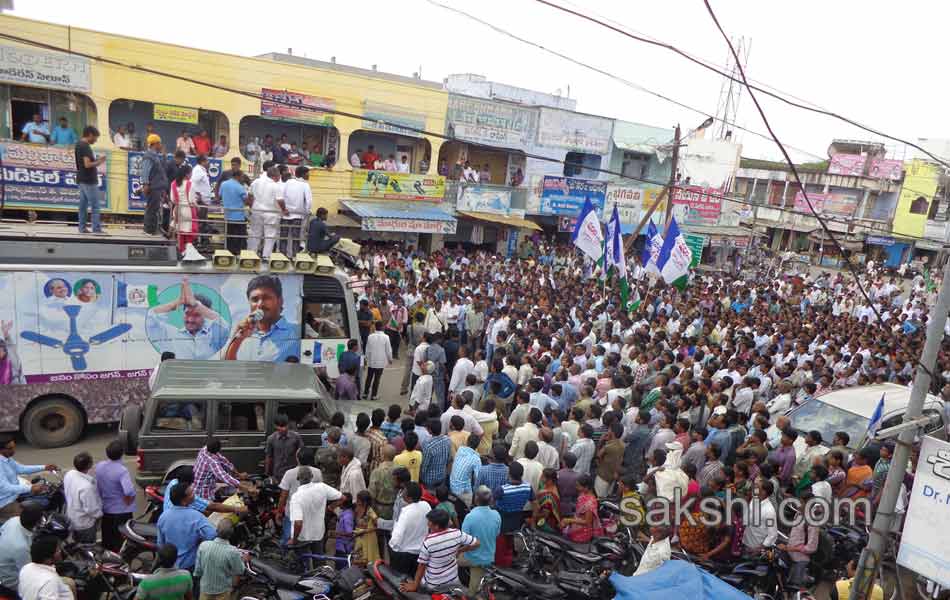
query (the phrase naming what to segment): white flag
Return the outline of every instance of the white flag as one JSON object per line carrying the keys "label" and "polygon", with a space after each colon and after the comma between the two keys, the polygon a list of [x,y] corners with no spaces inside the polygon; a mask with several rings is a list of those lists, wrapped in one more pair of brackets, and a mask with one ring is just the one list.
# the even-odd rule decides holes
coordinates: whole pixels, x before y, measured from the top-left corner
{"label": "white flag", "polygon": [[674,218],[671,222],[657,262],[657,266],[665,282],[669,284],[676,282],[681,286],[685,286],[685,280],[679,281],[687,276],[692,258],[692,253]]}
{"label": "white flag", "polygon": [[588,197],[578,217],[576,226],[572,236],[572,240],[575,246],[594,261],[600,260],[603,255],[604,247],[604,237],[599,220],[591,202]]}

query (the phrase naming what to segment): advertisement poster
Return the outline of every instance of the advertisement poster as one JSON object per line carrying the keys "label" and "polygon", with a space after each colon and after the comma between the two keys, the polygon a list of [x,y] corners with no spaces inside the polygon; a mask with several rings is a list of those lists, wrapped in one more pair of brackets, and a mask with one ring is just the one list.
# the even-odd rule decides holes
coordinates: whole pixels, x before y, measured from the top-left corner
{"label": "advertisement poster", "polygon": [[18,46],[0,45],[0,81],[20,85],[44,88],[53,88],[79,92],[89,92],[91,88],[90,78],[91,62],[88,58],[61,53],[52,53]]}
{"label": "advertisement poster", "polygon": [[918,466],[909,499],[897,560],[899,564],[939,584],[946,589],[950,586],[950,558],[946,551],[946,538],[934,533],[950,531],[950,504],[947,500],[950,496],[950,443],[929,436],[923,438],[918,461]]}
{"label": "advertisement poster", "polygon": [[420,130],[425,130],[425,114],[408,111],[402,107],[366,100],[363,103],[363,113],[362,128],[371,129],[411,137],[422,137]]}
{"label": "advertisement poster", "polygon": [[862,176],[866,165],[867,157],[863,155],[847,154],[837,154],[831,157],[827,173],[833,175],[856,176]]}
{"label": "advertisement poster", "polygon": [[199,116],[198,109],[162,104],[153,104],[153,119],[158,120],[176,122],[190,124],[198,124],[198,120]]}
{"label": "advertisement poster", "polygon": [[[7,206],[38,208],[77,208],[79,203],[79,189],[76,180],[75,156],[72,148],[13,142],[0,143],[0,153],[3,163],[2,172],[5,190],[5,202]],[[99,167],[99,186],[102,193],[102,211],[111,209],[107,187],[107,162]],[[94,149],[97,157],[103,151]]]}
{"label": "advertisement poster", "polygon": [[362,231],[395,232],[433,234],[455,234],[457,229],[457,220],[435,220],[389,217],[363,217],[361,223]]}
{"label": "advertisement poster", "polygon": [[578,113],[547,108],[541,108],[538,132],[538,141],[540,145],[550,147],[563,148],[569,150],[601,155],[608,154],[613,125],[612,120]]}
{"label": "advertisement poster", "polygon": [[[0,273],[0,293],[17,307],[0,309],[0,330],[6,343],[5,354],[0,360],[0,384],[35,384],[143,377],[155,366],[163,352],[172,352],[180,359],[221,360],[225,359],[282,362],[289,356],[300,356],[302,277],[243,274],[184,275],[180,274],[36,271]],[[259,310],[256,329],[248,328],[252,312]],[[238,335],[247,328],[250,336]]]}
{"label": "advertisement poster", "polygon": [[261,115],[265,117],[294,120],[323,125],[333,125],[333,116],[324,111],[334,111],[336,102],[330,98],[317,97],[291,91],[262,88],[261,93]]}
{"label": "advertisement poster", "polygon": [[701,138],[691,138],[681,153],[679,169],[684,177],[688,179],[684,184],[704,189],[729,190],[739,164],[741,149],[741,145],[726,141]]}
{"label": "advertisement poster", "polygon": [[721,212],[721,194],[719,190],[694,186],[687,187],[677,187],[672,190],[673,214],[678,223],[689,225],[717,225]]}
{"label": "advertisement poster", "polygon": [[905,164],[905,173],[903,185],[900,192],[893,221],[893,233],[914,237],[923,237],[925,225],[929,211],[930,203],[933,199],[938,185],[939,168],[935,165],[916,159]]}
{"label": "advertisement poster", "polygon": [[870,163],[870,167],[868,172],[868,176],[877,179],[885,179],[893,181],[899,181],[903,174],[903,161],[891,159],[873,158]]}
{"label": "advertisement poster", "polygon": [[[141,163],[145,152],[129,151],[128,156],[128,210],[144,211],[146,203],[141,194],[142,183],[141,178]],[[209,176],[213,189],[222,171],[222,160],[215,158],[209,158]],[[197,157],[187,155],[186,160],[193,168],[197,163]],[[173,153],[165,156],[165,161],[173,161]]]}
{"label": "advertisement poster", "polygon": [[424,200],[434,202],[442,202],[445,194],[445,177],[422,174],[402,173],[370,170],[354,169],[351,178],[351,193],[355,196],[363,198],[405,200]]}
{"label": "advertisement poster", "polygon": [[[663,188],[657,186],[637,185],[624,185],[608,184],[605,199],[604,213],[605,217],[611,215],[615,204],[618,210],[618,215],[621,223],[634,226],[639,224],[646,210],[655,203]],[[664,200],[655,210],[650,219],[655,223],[662,223],[665,217],[666,201]]]}
{"label": "advertisement poster", "polygon": [[491,189],[477,185],[473,186],[462,186],[456,207],[457,211],[479,212],[506,215],[511,214],[511,191],[507,189]]}
{"label": "advertisement poster", "polygon": [[450,94],[446,119],[448,134],[461,140],[497,146],[512,147],[524,147],[530,145],[533,141],[537,127],[537,110],[520,107],[507,103]]}
{"label": "advertisement poster", "polygon": [[706,244],[706,236],[698,234],[684,234],[684,239],[692,254],[692,259],[689,266],[693,268],[700,264],[702,256],[703,249]]}
{"label": "advertisement poster", "polygon": [[553,176],[544,176],[540,202],[540,213],[545,214],[569,216],[577,216],[588,197],[600,217],[603,213],[608,182]]}

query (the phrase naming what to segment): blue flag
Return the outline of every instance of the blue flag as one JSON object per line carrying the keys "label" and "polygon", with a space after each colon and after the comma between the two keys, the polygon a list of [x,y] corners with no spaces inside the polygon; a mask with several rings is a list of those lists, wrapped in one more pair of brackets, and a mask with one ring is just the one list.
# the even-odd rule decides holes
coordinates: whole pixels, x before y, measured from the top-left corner
{"label": "blue flag", "polygon": [[883,419],[884,405],[884,395],[883,393],[876,408],[869,421],[867,432],[867,437],[874,437],[879,429]]}
{"label": "blue flag", "polygon": [[658,232],[655,224],[651,221],[650,221],[647,228],[645,236],[646,238],[644,248],[641,254],[641,262],[644,267],[650,262],[651,256],[651,242]]}

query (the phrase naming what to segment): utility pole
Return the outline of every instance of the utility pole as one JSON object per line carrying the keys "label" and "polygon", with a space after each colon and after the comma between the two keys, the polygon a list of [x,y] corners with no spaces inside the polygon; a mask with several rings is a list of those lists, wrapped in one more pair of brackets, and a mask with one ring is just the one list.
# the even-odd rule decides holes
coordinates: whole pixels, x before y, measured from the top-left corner
{"label": "utility pole", "polygon": [[743,268],[748,264],[750,252],[755,238],[755,230],[757,223],[757,218],[759,205],[755,200],[753,196],[751,200],[753,204],[753,217],[750,236],[744,254],[742,268]]}
{"label": "utility pole", "polygon": [[635,241],[641,232],[646,226],[655,211],[666,198],[667,200],[667,206],[665,223],[667,227],[671,218],[672,206],[672,191],[676,182],[676,175],[678,167],[679,157],[679,151],[681,139],[681,130],[678,123],[675,129],[672,153],[671,174],[668,184],[661,192],[654,203],[650,207],[642,218],[638,226],[631,235],[629,235],[624,243],[625,249],[625,253],[631,251]]}
{"label": "utility pole", "polygon": [[[870,534],[868,545],[861,554],[849,600],[865,600],[869,598],[875,572],[880,570],[881,557],[888,534],[891,530],[895,508],[910,456],[910,449],[918,432],[911,428],[903,431],[898,437],[894,453]],[[935,306],[930,310],[925,343],[916,371],[908,407],[903,419],[905,423],[919,419],[931,384],[931,372],[936,368],[936,360],[944,335],[944,330],[950,306],[950,262],[944,267],[942,284]]]}

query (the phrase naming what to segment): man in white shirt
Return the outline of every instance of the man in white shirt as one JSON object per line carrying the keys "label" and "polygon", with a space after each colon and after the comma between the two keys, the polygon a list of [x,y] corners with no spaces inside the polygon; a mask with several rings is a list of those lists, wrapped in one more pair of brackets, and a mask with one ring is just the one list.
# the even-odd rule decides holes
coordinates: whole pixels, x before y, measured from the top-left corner
{"label": "man in white shirt", "polygon": [[212,187],[208,170],[209,164],[208,156],[200,155],[192,171],[191,180],[192,189],[199,204],[206,205],[210,203],[212,199]]}
{"label": "man in white shirt", "polygon": [[401,158],[400,162],[398,163],[397,168],[398,172],[403,173],[410,173],[410,165],[408,161],[408,156],[404,154]]}
{"label": "man in white shirt", "polygon": [[18,594],[22,600],[74,600],[75,594],[61,577],[57,573],[54,565],[63,560],[60,540],[54,536],[43,536],[33,541],[30,551],[32,560],[22,568],[19,575]]}
{"label": "man in white shirt", "polygon": [[302,244],[301,232],[303,222],[310,215],[313,203],[312,190],[308,180],[310,170],[304,166],[298,166],[295,171],[295,178],[286,182],[284,190],[284,201],[288,214],[282,218],[280,235],[281,239],[280,247],[285,255],[292,258],[300,251]]}
{"label": "man in white shirt", "polygon": [[[314,474],[309,470],[299,470],[297,475],[300,486],[294,494],[290,501],[289,511],[293,529],[291,536],[290,544],[304,543],[315,547],[315,551],[320,554],[324,554],[325,517],[328,501],[336,501],[342,498],[342,494],[337,490],[321,482],[317,483],[312,482]],[[330,507],[335,508],[335,504]]]}
{"label": "man in white shirt", "polygon": [[361,157],[362,151],[358,148],[351,156],[349,160],[352,168],[358,168],[356,169],[362,168],[362,164]]}
{"label": "man in white shirt", "polygon": [[131,146],[131,141],[125,127],[120,125],[113,137],[113,142],[115,146],[123,150],[129,150]]}
{"label": "man in white shirt", "polygon": [[263,244],[262,258],[267,259],[272,252],[278,237],[281,215],[287,213],[282,194],[283,187],[280,183],[279,169],[272,166],[252,183],[249,195],[252,199],[250,220],[250,233],[248,241],[248,249],[256,252],[260,251],[262,240]]}
{"label": "man in white shirt", "polygon": [[661,525],[657,525],[650,528],[651,537],[650,541],[645,549],[638,566],[633,576],[640,576],[655,570],[661,566],[671,558],[670,531],[668,527]]}
{"label": "man in white shirt", "polygon": [[98,521],[102,516],[102,504],[94,478],[88,472],[93,465],[93,460],[89,452],[81,452],[75,456],[73,461],[74,469],[66,473],[63,481],[66,504],[66,515],[69,521],[74,540],[78,543],[96,543]]}
{"label": "man in white shirt", "polygon": [[423,542],[428,534],[428,522],[426,517],[431,509],[428,503],[421,500],[422,494],[421,488],[418,483],[409,481],[405,486],[403,493],[405,504],[402,508],[394,525],[389,543],[390,553],[390,565],[396,570],[410,577],[416,573],[419,555]]}
{"label": "man in white shirt", "polygon": [[341,446],[338,451],[339,461],[342,468],[340,483],[340,492],[350,494],[351,498],[355,498],[359,493],[367,488],[363,474],[361,461],[356,458],[353,449],[348,446]]}
{"label": "man in white shirt", "polygon": [[754,500],[750,505],[750,510],[758,511],[758,515],[751,514],[742,539],[745,554],[758,554],[762,549],[774,546],[778,534],[776,510],[770,499],[774,491],[773,485],[771,481],[766,480],[759,483],[758,492],[758,504]]}
{"label": "man in white shirt", "polygon": [[365,351],[365,358],[367,366],[367,377],[364,385],[363,400],[366,400],[372,386],[372,401],[378,401],[378,391],[384,368],[391,364],[393,357],[391,341],[384,329],[384,323],[380,322],[375,323],[373,332],[368,336]]}
{"label": "man in white shirt", "polygon": [[465,389],[467,376],[473,372],[475,365],[468,356],[468,348],[465,346],[460,346],[456,363],[453,369],[449,385],[449,392],[460,393]]}

